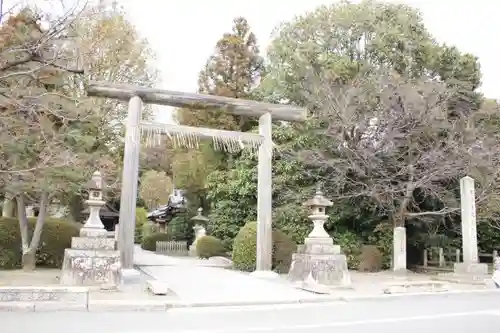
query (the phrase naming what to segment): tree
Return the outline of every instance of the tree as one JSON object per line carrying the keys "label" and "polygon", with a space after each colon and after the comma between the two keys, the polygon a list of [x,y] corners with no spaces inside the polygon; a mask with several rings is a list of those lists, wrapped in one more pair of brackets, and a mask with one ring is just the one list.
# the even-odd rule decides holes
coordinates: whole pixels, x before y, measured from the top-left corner
{"label": "tree", "polygon": [[266,77],[260,88],[268,99],[285,100],[301,105],[306,102],[307,87],[302,84],[311,73],[310,68],[332,71],[340,82],[348,82],[362,72],[383,67],[392,69],[396,72],[407,77],[419,78],[424,75],[446,82],[451,86],[460,86],[456,93],[466,94],[470,99],[481,81],[477,58],[468,54],[462,54],[454,47],[437,44],[425,27],[419,11],[407,5],[365,0],[358,3],[344,1],[326,6],[320,6],[313,11],[296,17],[292,20],[284,23],[278,28],[267,52]]}
{"label": "tree", "polygon": [[[234,19],[231,33],[225,33],[221,39],[217,42],[214,55],[209,58],[204,69],[200,73],[198,84],[200,93],[237,98],[251,98],[252,92],[263,73],[263,60],[259,53],[256,37],[252,32],[246,19],[242,17]],[[179,109],[178,114],[179,123],[187,125],[245,131],[251,128],[251,123],[246,119],[215,110],[206,112],[194,111],[187,109]]]}
{"label": "tree", "polygon": [[[97,168],[111,179],[116,178],[113,152],[118,148],[110,138],[116,138],[116,124],[119,119],[118,114],[110,115],[104,106],[86,97],[83,89],[88,79],[85,75],[85,66],[80,66],[78,59],[83,58],[90,59],[87,66],[103,59],[95,57],[93,63],[89,55],[99,47],[103,48],[103,58],[110,59],[109,54],[122,55],[133,52],[133,48],[120,51],[124,44],[116,43],[117,35],[98,39],[95,44],[85,44],[86,37],[112,33],[119,25],[110,25],[90,24],[87,20],[91,18],[82,14],[92,12],[90,6],[78,9],[73,8],[54,18],[46,17],[39,12],[26,8],[8,18],[1,26],[0,52],[3,62],[0,68],[0,108],[2,112],[1,120],[0,149],[2,156],[0,179],[6,193],[16,198],[22,241],[23,265],[24,269],[33,269],[35,265],[35,255],[45,220],[47,207],[53,197],[64,198],[80,193],[81,187]],[[98,68],[90,66],[89,70],[106,78],[123,77],[130,63],[109,61]],[[25,208],[26,200],[39,203],[39,214],[31,238],[28,230]],[[123,33],[130,33],[133,29],[127,29],[122,25]],[[86,27],[88,34],[83,34],[82,27]],[[126,21],[114,20],[120,24]],[[97,19],[109,18],[104,15]]]}
{"label": "tree", "polygon": [[[263,73],[263,60],[259,53],[256,37],[252,32],[246,19],[242,17],[234,19],[231,33],[225,33],[216,45],[214,54],[208,60],[200,74],[198,84],[200,93],[237,98],[253,99],[253,90],[258,83]],[[214,151],[209,144],[203,143],[198,152],[187,152],[181,149],[177,150],[174,157],[173,172],[176,185],[189,190],[194,196],[203,201],[204,191],[207,177],[211,171],[223,165],[232,159],[225,154]],[[180,124],[191,126],[215,128],[229,130],[246,131],[252,128],[254,121],[243,117],[234,116],[220,110],[211,110],[207,111],[181,109],[176,111]]]}
{"label": "tree", "polygon": [[161,204],[167,204],[169,196],[172,192],[173,188],[173,184],[171,178],[164,172],[151,170],[144,173],[141,179],[140,184],[140,197],[146,202],[147,206],[151,209],[157,207]]}
{"label": "tree", "polygon": [[[483,131],[471,126],[471,118],[464,116],[449,116],[450,101],[457,93],[445,84],[430,80],[426,77],[419,79],[407,78],[390,70],[365,73],[348,84],[334,84],[335,78],[329,80],[328,73],[309,87],[313,92],[310,97],[317,108],[318,117],[325,124],[321,131],[323,143],[314,150],[306,150],[302,152],[303,161],[311,167],[327,170],[324,180],[330,196],[335,198],[358,197],[368,198],[382,208],[395,227],[405,227],[408,222],[414,219],[430,222],[436,218],[460,211],[458,179],[468,174],[478,181],[476,194],[479,208],[488,201],[488,196],[495,187],[499,163],[498,158],[491,158],[491,154],[496,155],[498,141],[492,139]],[[469,113],[458,110],[463,115]]]}
{"label": "tree", "polygon": [[[321,7],[281,24],[268,50],[268,60],[266,64],[266,75],[258,90],[266,99],[277,102],[289,102],[307,107],[316,124],[311,126],[316,130],[309,129],[303,130],[301,125],[292,125],[297,131],[297,136],[307,137],[309,142],[314,142],[317,150],[335,151],[335,145],[344,144],[339,141],[324,141],[326,129],[333,127],[339,130],[340,123],[346,126],[342,133],[348,137],[367,135],[354,126],[352,118],[345,118],[334,127],[333,121],[323,114],[328,107],[338,107],[332,102],[326,102],[315,96],[318,92],[324,98],[335,96],[343,106],[354,98],[351,94],[361,84],[374,89],[371,82],[361,79],[364,74],[372,80],[382,73],[399,76],[405,80],[418,80],[419,84],[411,83],[419,87],[423,83],[433,82],[442,83],[438,88],[445,91],[447,127],[454,122],[458,124],[471,119],[481,105],[482,96],[476,92],[481,77],[477,58],[469,54],[461,54],[457,48],[436,43],[425,27],[420,13],[409,6],[375,1],[363,1],[356,4],[346,1]],[[373,222],[372,231],[382,218],[387,218],[387,208],[370,196],[341,195],[336,197],[336,205],[346,218],[349,213],[357,232],[360,225],[366,223],[360,220],[360,216]],[[308,165],[303,172],[314,174],[333,186],[331,171],[327,164]],[[443,207],[442,199],[433,201],[427,192],[420,194],[420,209],[438,210]],[[441,184],[440,195],[457,188],[459,173],[453,177],[443,176],[443,182],[432,181],[434,186]],[[345,174],[352,183],[366,184],[367,177],[356,179],[360,174]],[[325,93],[325,84],[330,84],[341,90]],[[372,121],[374,110],[366,109],[366,119]],[[372,90],[361,96],[379,98]],[[328,83],[317,83],[318,78],[324,79],[328,77]],[[338,156],[334,154],[329,162],[337,161]],[[307,150],[312,147],[309,143],[300,150]],[[361,211],[352,205],[366,207]],[[364,212],[371,213],[372,217],[365,216]],[[399,208],[400,202],[391,205]],[[393,222],[398,224],[401,219],[397,218]],[[407,96],[413,101],[417,96]],[[339,111],[333,108],[329,114]],[[385,156],[381,151],[377,157]]]}

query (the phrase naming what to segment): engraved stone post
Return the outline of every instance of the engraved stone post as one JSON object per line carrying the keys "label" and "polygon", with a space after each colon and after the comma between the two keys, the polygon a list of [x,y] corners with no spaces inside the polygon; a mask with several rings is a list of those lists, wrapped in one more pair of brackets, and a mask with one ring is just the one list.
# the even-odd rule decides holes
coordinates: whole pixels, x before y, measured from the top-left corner
{"label": "engraved stone post", "polygon": [[137,96],[133,96],[129,102],[128,114],[126,126],[124,156],[123,162],[122,181],[119,220],[120,228],[119,226],[118,246],[120,254],[122,269],[133,269],[133,263],[134,239],[135,219],[135,215],[137,195],[140,143],[140,130],[139,125],[141,118],[142,100]]}
{"label": "engraved stone post", "polygon": [[475,199],[474,180],[470,177],[466,176],[460,180],[461,196],[461,209],[462,233],[463,259],[464,263],[477,263],[478,261],[477,235],[476,228]]}
{"label": "engraved stone post", "polygon": [[26,209],[26,214],[27,218],[34,218],[35,216],[34,206],[30,205],[27,205],[25,211]]}
{"label": "engraved stone post", "polygon": [[206,224],[209,220],[207,217],[203,216],[203,208],[199,207],[197,215],[190,219],[194,222],[194,224],[193,229],[195,234],[195,238],[189,249],[189,255],[192,256],[197,256],[196,245],[198,240],[204,236],[206,235],[206,230],[205,226]]}
{"label": "engraved stone post", "polygon": [[402,272],[406,271],[407,265],[406,255],[407,257],[406,250],[406,227],[397,227],[393,229],[393,271],[398,272]]}
{"label": "engraved stone post", "polygon": [[259,148],[258,159],[258,181],[257,204],[257,246],[256,271],[270,271],[272,267],[272,118],[270,112],[259,117],[259,133],[263,138],[263,142]]}
{"label": "engraved stone post", "polygon": [[478,255],[476,219],[475,196],[474,181],[471,177],[465,176],[460,181],[461,203],[461,213],[462,249],[463,263],[454,264],[455,273],[463,274],[462,273],[477,275],[486,275],[488,271],[487,264],[479,264]]}

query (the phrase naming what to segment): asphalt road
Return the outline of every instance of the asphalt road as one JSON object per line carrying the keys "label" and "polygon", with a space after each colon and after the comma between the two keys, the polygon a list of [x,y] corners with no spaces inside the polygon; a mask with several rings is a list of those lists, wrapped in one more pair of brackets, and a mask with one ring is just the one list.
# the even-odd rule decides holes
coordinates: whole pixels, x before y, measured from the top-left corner
{"label": "asphalt road", "polygon": [[286,333],[349,333],[370,332],[396,333],[469,332],[473,331],[483,333],[498,332],[500,325],[500,292],[490,293],[438,295],[422,297],[407,297],[382,300],[292,305],[174,309],[164,312],[44,312],[35,313],[0,312],[1,333],[23,333],[27,332],[48,333],[219,333],[271,332]]}

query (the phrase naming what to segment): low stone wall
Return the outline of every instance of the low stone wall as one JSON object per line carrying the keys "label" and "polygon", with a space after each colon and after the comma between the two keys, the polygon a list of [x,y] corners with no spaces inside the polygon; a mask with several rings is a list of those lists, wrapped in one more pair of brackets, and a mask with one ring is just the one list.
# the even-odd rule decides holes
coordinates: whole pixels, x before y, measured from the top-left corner
{"label": "low stone wall", "polygon": [[14,311],[19,310],[32,311],[65,309],[86,310],[88,305],[89,295],[89,289],[84,287],[63,287],[53,286],[49,287],[17,286],[4,286],[0,288],[0,311]]}

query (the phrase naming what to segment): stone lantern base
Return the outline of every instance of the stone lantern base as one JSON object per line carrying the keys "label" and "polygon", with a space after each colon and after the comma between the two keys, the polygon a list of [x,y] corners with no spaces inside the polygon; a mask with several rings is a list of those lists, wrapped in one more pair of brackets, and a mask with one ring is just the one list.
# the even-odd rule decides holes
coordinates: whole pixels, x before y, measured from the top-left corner
{"label": "stone lantern base", "polygon": [[92,213],[93,213],[85,225],[80,231],[80,237],[72,237],[71,249],[66,249],[64,257],[61,278],[61,285],[82,286],[93,286],[105,289],[116,289],[121,282],[120,265],[120,252],[116,250],[116,242],[115,238],[109,238],[97,214],[100,208],[100,202],[88,201]]}
{"label": "stone lantern base", "polygon": [[315,238],[310,237],[305,239],[305,244],[298,247],[298,251],[292,257],[292,262],[288,276],[289,279],[294,282],[302,282],[307,284],[330,285],[341,285],[345,286],[350,284],[350,278],[347,265],[347,259],[345,255],[341,253],[340,245],[333,245],[333,239],[329,237]]}

